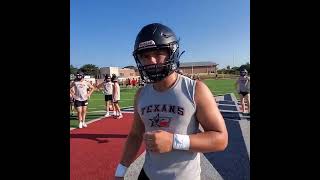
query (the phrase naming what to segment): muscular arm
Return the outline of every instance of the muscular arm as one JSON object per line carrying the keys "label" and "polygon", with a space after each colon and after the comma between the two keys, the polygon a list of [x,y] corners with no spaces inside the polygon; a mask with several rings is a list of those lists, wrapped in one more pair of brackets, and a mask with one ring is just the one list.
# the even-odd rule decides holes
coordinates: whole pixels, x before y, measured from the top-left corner
{"label": "muscular arm", "polygon": [[112,94],[114,100],[114,97],[118,96],[117,95],[118,90],[117,92],[117,86],[114,84],[112,85],[113,89],[112,87],[113,91],[113,93]]}
{"label": "muscular arm", "polygon": [[70,95],[73,97],[75,93],[74,88],[75,84],[74,86],[74,82],[73,81],[70,85]]}
{"label": "muscular arm", "polygon": [[102,86],[104,82],[101,83],[97,85],[97,89],[100,89]]}
{"label": "muscular arm", "polygon": [[235,88],[238,92],[238,86],[239,82],[238,81],[240,80],[236,80],[235,84]]}
{"label": "muscular arm", "polygon": [[91,95],[93,92],[95,88],[94,86],[89,83],[87,83],[90,89],[89,94],[88,92],[88,96],[92,96]]}
{"label": "muscular arm", "polygon": [[190,138],[190,150],[197,152],[211,152],[220,151],[224,150],[227,146],[228,142],[228,134],[224,120],[221,114],[215,101],[214,97],[207,86],[201,81],[197,81],[196,86],[195,100],[197,107],[196,116],[199,122],[205,131],[200,133],[194,134],[189,136]]}
{"label": "muscular arm", "polygon": [[137,100],[141,90],[140,88],[135,95],[134,104],[134,118],[132,127],[130,132],[128,136],[124,147],[123,150],[121,161],[120,163],[127,167],[135,160],[135,157],[141,145],[143,139],[143,135],[145,131],[145,128],[140,116],[139,116],[137,108]]}

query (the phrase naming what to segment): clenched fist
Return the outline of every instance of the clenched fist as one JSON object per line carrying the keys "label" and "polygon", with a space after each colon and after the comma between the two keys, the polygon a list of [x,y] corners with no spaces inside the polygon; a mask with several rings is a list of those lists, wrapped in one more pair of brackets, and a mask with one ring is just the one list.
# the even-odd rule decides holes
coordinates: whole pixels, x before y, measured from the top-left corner
{"label": "clenched fist", "polygon": [[146,149],[150,151],[155,152],[164,153],[169,152],[172,150],[173,138],[173,134],[162,130],[155,130],[157,131],[146,132],[143,137],[146,145]]}

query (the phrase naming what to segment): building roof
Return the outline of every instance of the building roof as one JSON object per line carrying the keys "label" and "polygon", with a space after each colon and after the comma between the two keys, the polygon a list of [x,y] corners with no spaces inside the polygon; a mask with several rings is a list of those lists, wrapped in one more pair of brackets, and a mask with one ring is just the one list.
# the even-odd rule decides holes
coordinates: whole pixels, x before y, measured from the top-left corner
{"label": "building roof", "polygon": [[122,68],[125,69],[123,68],[131,69],[135,69],[133,70],[139,69],[135,66],[129,65],[131,66],[126,66]]}
{"label": "building roof", "polygon": [[188,67],[195,66],[193,67],[198,66],[214,66],[219,65],[213,62],[205,61],[207,62],[188,62],[180,63],[180,67]]}

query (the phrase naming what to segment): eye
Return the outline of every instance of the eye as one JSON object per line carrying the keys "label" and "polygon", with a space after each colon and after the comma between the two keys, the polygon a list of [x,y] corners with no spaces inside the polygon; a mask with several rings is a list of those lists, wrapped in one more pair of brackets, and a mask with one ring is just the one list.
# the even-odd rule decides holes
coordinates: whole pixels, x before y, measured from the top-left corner
{"label": "eye", "polygon": [[141,58],[139,58],[140,62],[144,64],[146,61],[147,63],[148,57],[146,56],[141,56]]}
{"label": "eye", "polygon": [[168,51],[166,50],[159,50],[161,51],[157,51],[156,54],[156,55],[160,56],[158,55],[167,55]]}
{"label": "eye", "polygon": [[141,62],[142,61],[146,59],[146,56],[143,54],[138,54],[138,58]]}
{"label": "eye", "polygon": [[164,52],[160,52],[160,51],[155,54],[158,56],[160,56],[166,54]]}
{"label": "eye", "polygon": [[149,58],[149,55],[143,54],[142,56],[142,60],[143,58],[144,60]]}

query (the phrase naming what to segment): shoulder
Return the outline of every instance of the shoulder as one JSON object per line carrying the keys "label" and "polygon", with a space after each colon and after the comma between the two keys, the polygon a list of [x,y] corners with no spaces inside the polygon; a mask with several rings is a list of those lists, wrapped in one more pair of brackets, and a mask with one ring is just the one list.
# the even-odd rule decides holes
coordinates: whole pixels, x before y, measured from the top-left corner
{"label": "shoulder", "polygon": [[135,96],[139,96],[141,92],[144,88],[145,87],[141,87],[136,91]]}
{"label": "shoulder", "polygon": [[195,80],[195,84],[196,92],[197,93],[209,90],[209,89],[205,83],[199,80]]}
{"label": "shoulder", "polygon": [[177,83],[181,83],[186,85],[187,86],[194,86],[195,85],[197,80],[192,79],[186,76],[179,74],[178,75],[178,80],[179,82]]}
{"label": "shoulder", "polygon": [[203,97],[201,96],[212,92],[210,90],[208,87],[204,82],[197,80],[195,82],[195,92],[197,98],[197,96],[199,97]]}
{"label": "shoulder", "polygon": [[134,99],[136,102],[139,98],[141,94],[141,93],[145,87],[140,87],[136,92],[134,98]]}
{"label": "shoulder", "polygon": [[201,81],[197,80],[196,82],[195,89],[195,95],[194,99],[196,103],[196,104],[200,105],[198,104],[206,104],[207,101],[211,99],[214,99],[214,95],[205,83]]}

